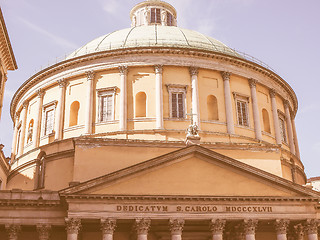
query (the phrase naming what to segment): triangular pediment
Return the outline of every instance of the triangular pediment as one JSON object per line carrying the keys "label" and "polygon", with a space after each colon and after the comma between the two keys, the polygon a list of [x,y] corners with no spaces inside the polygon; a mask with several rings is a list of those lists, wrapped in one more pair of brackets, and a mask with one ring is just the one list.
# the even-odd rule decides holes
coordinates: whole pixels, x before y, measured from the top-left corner
{"label": "triangular pediment", "polygon": [[112,195],[136,195],[140,196],[144,195],[189,196],[254,196],[259,197],[263,196],[286,197],[308,197],[306,196],[318,197],[319,195],[311,190],[274,175],[248,165],[205,148],[198,146],[191,146],[150,160],[128,168],[88,181],[61,191],[61,194]]}

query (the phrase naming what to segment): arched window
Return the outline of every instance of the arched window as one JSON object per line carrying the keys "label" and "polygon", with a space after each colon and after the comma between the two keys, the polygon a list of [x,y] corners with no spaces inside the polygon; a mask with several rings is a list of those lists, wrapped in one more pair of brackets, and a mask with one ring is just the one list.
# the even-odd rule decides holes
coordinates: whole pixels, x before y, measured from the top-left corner
{"label": "arched window", "polygon": [[140,92],[136,94],[135,109],[135,117],[146,117],[146,94],[144,92]]}
{"label": "arched window", "polygon": [[31,119],[28,126],[27,139],[27,143],[32,142],[33,138],[32,140],[33,132],[34,121],[35,120]]}
{"label": "arched window", "polygon": [[81,104],[77,101],[75,101],[71,104],[70,109],[70,115],[69,124],[70,128],[72,126],[78,125],[78,116],[80,105]]}
{"label": "arched window", "polygon": [[264,127],[264,131],[270,133],[271,133],[270,124],[268,111],[265,109],[263,109],[262,112],[263,121]]}
{"label": "arched window", "polygon": [[208,120],[219,120],[218,111],[217,98],[215,96],[211,95],[210,94],[207,98],[207,108],[208,116]]}

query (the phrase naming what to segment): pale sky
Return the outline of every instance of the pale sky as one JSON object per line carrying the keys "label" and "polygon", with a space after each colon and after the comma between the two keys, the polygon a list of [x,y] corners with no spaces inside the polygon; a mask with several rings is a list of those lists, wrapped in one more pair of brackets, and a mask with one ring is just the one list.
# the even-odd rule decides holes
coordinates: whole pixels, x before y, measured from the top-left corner
{"label": "pale sky", "polygon": [[[320,113],[320,72],[320,0],[314,0],[185,0],[166,0],[178,10],[178,27],[195,30],[219,40],[230,47],[249,54],[268,64],[284,79],[289,83],[296,93],[299,103],[299,108],[296,118],[296,124],[301,155],[301,159],[304,164],[307,177],[320,176],[320,129],[319,125]],[[130,27],[129,13],[132,7],[142,1],[138,0],[65,0],[46,1],[42,0],[0,0],[0,5],[2,9],[19,69],[14,72],[9,72],[4,103],[4,109],[0,125],[0,142],[5,145],[5,152],[8,157],[11,149],[13,126],[9,113],[11,98],[20,85],[42,67],[45,67],[92,40],[113,31]]]}

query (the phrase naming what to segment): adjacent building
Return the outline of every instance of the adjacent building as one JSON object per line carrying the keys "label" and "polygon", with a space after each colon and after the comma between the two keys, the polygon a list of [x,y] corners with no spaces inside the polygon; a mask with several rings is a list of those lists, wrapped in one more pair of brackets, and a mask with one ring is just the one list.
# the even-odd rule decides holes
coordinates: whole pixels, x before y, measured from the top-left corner
{"label": "adjacent building", "polygon": [[150,0],[137,5],[130,11],[131,27],[110,33],[95,39],[71,54],[64,60],[37,73],[26,81],[16,92],[11,103],[11,116],[15,125],[10,168],[0,176],[6,183],[6,190],[0,192],[0,239],[33,239],[68,239],[149,240],[211,239],[216,240],[247,239],[270,240],[301,239],[318,240],[317,230],[320,211],[320,194],[306,186],[306,177],[300,155],[294,119],[297,111],[297,97],[288,83],[267,66],[233,50],[219,41],[195,31],[179,28],[177,24],[177,13],[174,7],[164,1]]}
{"label": "adjacent building", "polygon": [[7,80],[7,71],[10,70],[15,70],[17,69],[17,65],[13,52],[9,37],[2,12],[0,7],[0,120],[2,111],[3,103],[4,98],[5,84]]}

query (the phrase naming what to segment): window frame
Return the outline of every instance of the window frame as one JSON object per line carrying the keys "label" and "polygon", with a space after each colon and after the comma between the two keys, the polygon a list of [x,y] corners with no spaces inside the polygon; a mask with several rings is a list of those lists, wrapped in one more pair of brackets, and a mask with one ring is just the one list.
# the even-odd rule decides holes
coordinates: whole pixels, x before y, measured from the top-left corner
{"label": "window frame", "polygon": [[[110,122],[115,120],[115,98],[116,92],[118,88],[116,87],[109,87],[107,88],[97,89],[98,106],[97,123],[103,123]],[[110,120],[103,121],[102,116],[103,112],[103,106],[102,102],[104,97],[108,97],[106,96],[111,96],[111,118]]]}
{"label": "window frame", "polygon": [[[170,119],[186,119],[186,109],[187,104],[186,97],[188,87],[187,85],[171,84],[166,84],[169,95],[169,115]],[[183,116],[182,118],[178,117],[173,117],[172,100],[172,94],[174,93],[178,93],[176,94],[182,93],[182,106]]]}
{"label": "window frame", "polygon": [[[237,120],[237,124],[238,126],[250,128],[249,108],[250,97],[247,95],[235,92],[233,92],[234,99],[235,103],[235,108]],[[239,120],[238,102],[241,102],[245,104],[245,108],[246,112],[245,115],[247,123],[246,125],[240,123]],[[243,123],[243,119],[242,117],[242,121]],[[242,115],[244,116],[243,113]],[[242,110],[241,111],[242,113]]]}
{"label": "window frame", "polygon": [[[161,8],[154,7],[150,9],[150,24],[161,24]],[[154,13],[154,23],[152,20],[153,20],[152,16],[153,16]],[[154,12],[153,11],[154,9]]]}
{"label": "window frame", "polygon": [[[286,144],[288,144],[287,128],[286,123],[286,118],[284,113],[279,110],[278,109],[278,113],[279,129],[280,130],[281,142],[282,142]],[[282,126],[281,122],[282,120],[283,124]]]}
{"label": "window frame", "polygon": [[[48,135],[54,134],[54,130],[56,117],[55,118],[56,109],[58,101],[54,100],[56,101],[53,101],[43,105],[42,108],[42,136],[50,136]],[[47,116],[47,112],[51,111],[52,110],[53,110],[53,114],[52,131],[49,133],[47,133],[46,128]]]}

